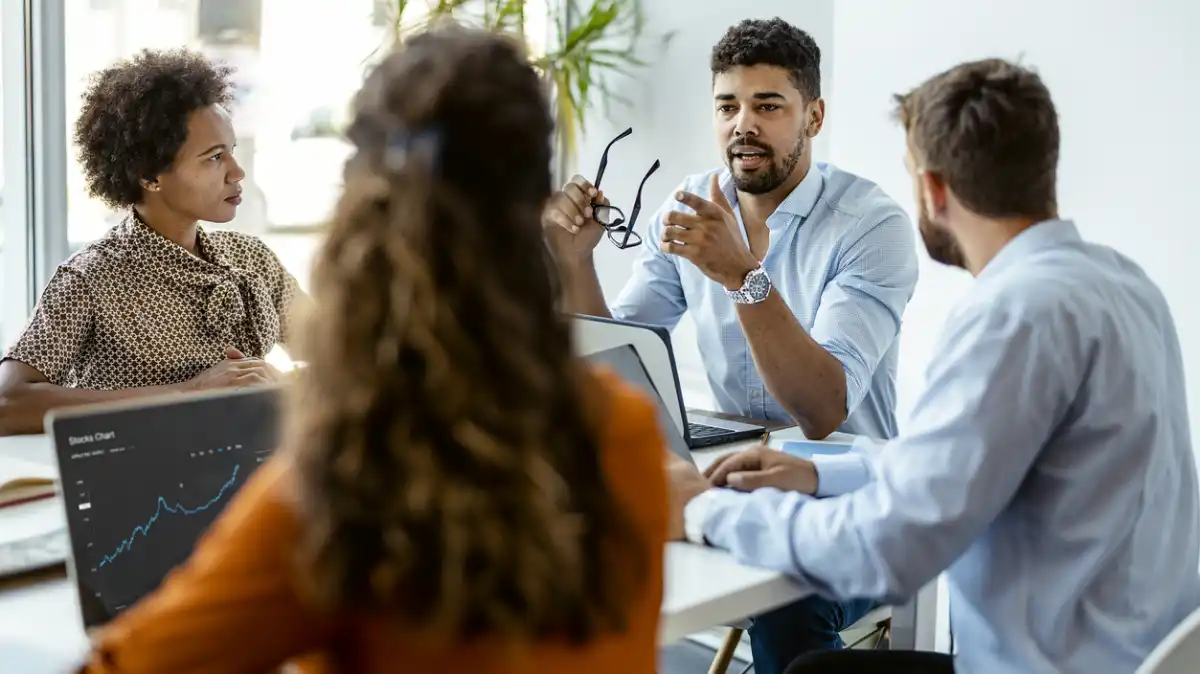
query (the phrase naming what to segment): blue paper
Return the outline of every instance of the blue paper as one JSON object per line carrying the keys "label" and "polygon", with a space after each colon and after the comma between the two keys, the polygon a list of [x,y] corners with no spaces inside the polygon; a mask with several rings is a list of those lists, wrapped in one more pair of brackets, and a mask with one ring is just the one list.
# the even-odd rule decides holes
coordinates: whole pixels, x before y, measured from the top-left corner
{"label": "blue paper", "polygon": [[781,448],[783,452],[807,459],[811,459],[815,455],[832,455],[843,454],[849,451],[852,445],[848,443],[803,441],[785,441]]}

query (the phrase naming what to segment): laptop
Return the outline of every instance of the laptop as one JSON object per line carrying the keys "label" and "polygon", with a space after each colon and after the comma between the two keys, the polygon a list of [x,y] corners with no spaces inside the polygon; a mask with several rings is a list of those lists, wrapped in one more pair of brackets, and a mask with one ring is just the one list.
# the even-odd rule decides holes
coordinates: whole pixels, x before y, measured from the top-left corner
{"label": "laptop", "polygon": [[654,385],[667,407],[675,426],[691,449],[695,449],[760,437],[767,430],[763,426],[688,412],[684,404],[669,331],[661,327],[625,321],[581,315],[574,315],[574,336],[578,351],[586,356],[599,351],[627,344],[634,345]]}
{"label": "laptop", "polygon": [[157,587],[167,574],[191,554],[196,542],[259,465],[271,454],[278,440],[279,394],[278,389],[248,389],[62,410],[47,415],[46,430],[54,444],[68,535],[68,572],[77,592],[85,630],[102,626]]}
{"label": "laptop", "polygon": [[669,411],[660,394],[652,382],[634,346],[627,344],[593,353],[586,357],[589,362],[608,366],[625,382],[645,392],[650,399],[655,401],[658,411],[659,425],[671,452],[693,464],[694,460],[688,445],[674,424]]}

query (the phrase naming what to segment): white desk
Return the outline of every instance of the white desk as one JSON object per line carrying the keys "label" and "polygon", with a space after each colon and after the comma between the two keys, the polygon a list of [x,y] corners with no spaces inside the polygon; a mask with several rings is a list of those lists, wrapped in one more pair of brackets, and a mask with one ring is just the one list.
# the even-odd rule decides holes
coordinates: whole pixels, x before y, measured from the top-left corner
{"label": "white desk", "polygon": [[[727,552],[681,543],[670,543],[666,552],[664,596],[660,629],[660,642],[667,643],[715,626],[730,623],[801,598],[803,594],[797,585],[782,574],[739,564]],[[77,653],[86,643],[80,622],[75,596],[64,573],[52,571],[21,582],[0,582],[0,662],[5,661],[5,653],[20,643],[48,648],[60,653]],[[0,454],[16,455],[27,460],[52,463],[52,450],[45,435],[13,438],[0,438]],[[755,444],[750,442],[707,449],[693,453],[701,470],[721,455]],[[772,442],[803,438],[798,429],[785,429],[772,434]],[[829,439],[846,441],[852,436],[837,434]]]}
{"label": "white desk", "polygon": [[[715,626],[734,623],[764,611],[796,601],[805,595],[798,586],[782,574],[739,564],[728,553],[680,543],[668,545],[665,592],[659,640],[664,644]],[[939,605],[940,581],[934,581],[921,590],[908,604],[892,608],[891,644],[894,649],[938,650],[947,651],[938,635],[948,631],[948,617]],[[752,441],[692,452],[701,471],[722,455],[758,444]],[[769,445],[777,448],[785,441],[807,439],[797,427],[772,432]],[[855,436],[843,433],[834,433],[825,440],[832,442],[852,442]]]}
{"label": "white desk", "polygon": [[[790,603],[803,597],[804,593],[792,580],[780,573],[738,564],[729,553],[683,543],[670,543],[668,547],[665,568],[665,588],[660,630],[660,642],[665,644],[712,627],[736,622],[770,609]],[[702,470],[723,455],[756,445],[757,440],[720,446],[692,452],[697,465]],[[797,427],[772,432],[770,445],[777,446],[784,441],[806,439]],[[853,436],[835,432],[828,441],[851,441]]]}

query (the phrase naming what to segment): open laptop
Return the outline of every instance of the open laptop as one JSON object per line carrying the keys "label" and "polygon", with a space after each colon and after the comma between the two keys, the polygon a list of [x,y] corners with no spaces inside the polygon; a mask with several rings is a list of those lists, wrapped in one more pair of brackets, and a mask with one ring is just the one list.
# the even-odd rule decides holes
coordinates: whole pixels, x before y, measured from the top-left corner
{"label": "open laptop", "polygon": [[608,366],[627,383],[645,392],[656,404],[659,414],[659,425],[671,451],[694,465],[694,460],[689,447],[674,423],[661,395],[651,381],[640,357],[633,345],[628,344],[592,353],[586,358],[591,362]]}
{"label": "open laptop", "polygon": [[278,436],[279,390],[253,389],[63,410],[47,415],[46,430],[54,442],[69,541],[68,572],[76,588],[85,629],[100,627],[159,585],[168,572],[188,557],[198,539],[257,467],[275,448]]}
{"label": "open laptop", "polygon": [[734,421],[688,412],[684,404],[669,331],[660,327],[625,321],[576,314],[574,318],[574,337],[578,351],[585,356],[607,349],[628,344],[634,345],[653,383],[666,405],[675,425],[689,447],[693,449],[759,437],[766,431],[762,426]]}

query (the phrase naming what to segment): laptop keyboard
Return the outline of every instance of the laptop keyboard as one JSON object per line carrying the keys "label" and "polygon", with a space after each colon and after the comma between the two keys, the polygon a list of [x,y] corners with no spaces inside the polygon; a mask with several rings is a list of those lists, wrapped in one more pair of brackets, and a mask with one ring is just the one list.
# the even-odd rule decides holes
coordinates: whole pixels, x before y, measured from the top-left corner
{"label": "laptop keyboard", "polygon": [[727,434],[731,431],[727,429],[693,422],[689,422],[688,427],[688,433],[691,438],[698,439]]}

